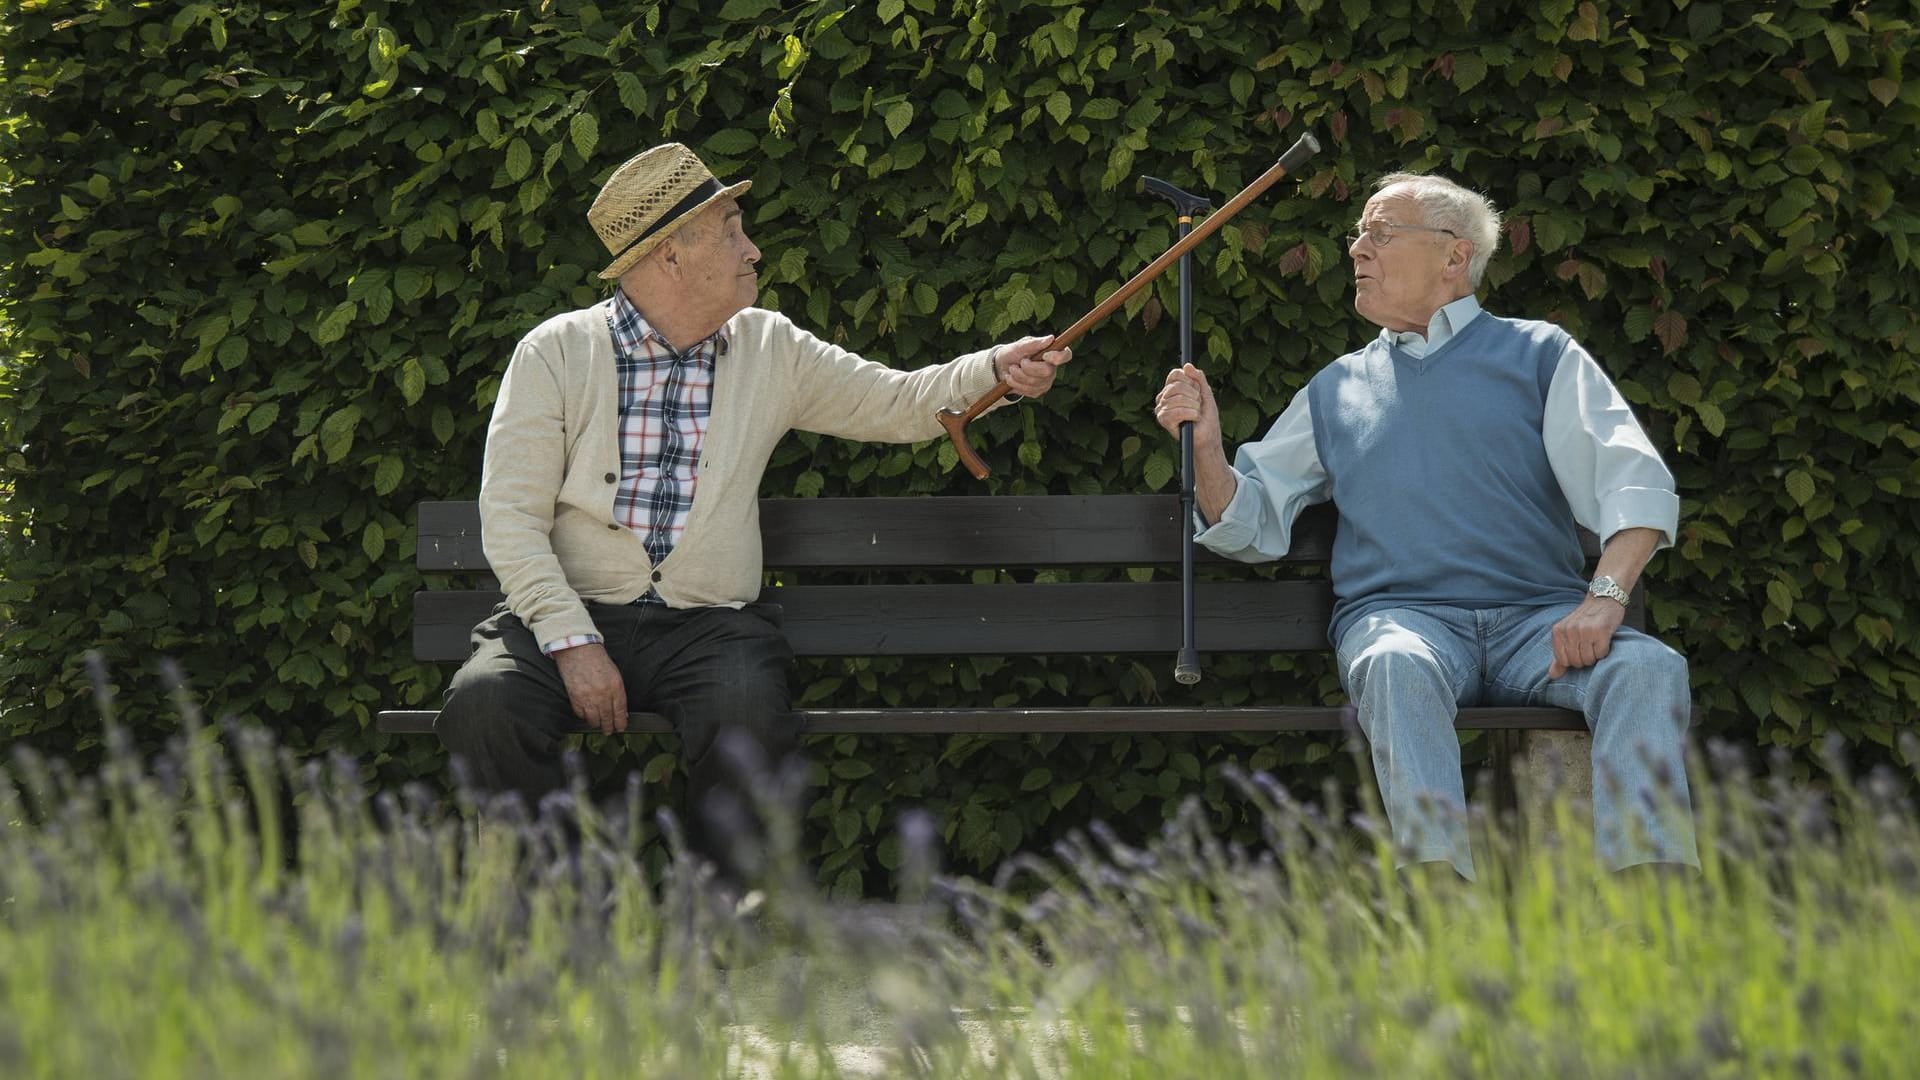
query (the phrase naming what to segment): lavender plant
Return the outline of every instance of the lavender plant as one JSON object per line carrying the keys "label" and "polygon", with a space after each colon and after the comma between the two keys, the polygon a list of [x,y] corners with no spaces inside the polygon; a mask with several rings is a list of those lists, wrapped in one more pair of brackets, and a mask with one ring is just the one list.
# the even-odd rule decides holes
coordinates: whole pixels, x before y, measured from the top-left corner
{"label": "lavender plant", "polygon": [[1822,790],[1792,784],[1782,769],[1761,777],[1724,747],[1702,763],[1697,796],[1706,865],[1698,877],[1617,878],[1598,874],[1577,806],[1559,804],[1552,830],[1475,821],[1489,873],[1472,888],[1398,877],[1375,810],[1328,793],[1304,802],[1262,775],[1231,777],[1266,822],[1260,845],[1223,845],[1191,802],[1154,837],[1126,839],[1102,828],[1005,863],[992,881],[940,874],[933,821],[905,818],[899,904],[829,904],[798,868],[792,823],[774,829],[763,890],[735,899],[697,871],[650,872],[640,855],[651,819],[638,784],[608,807],[575,792],[527,810],[510,803],[436,805],[423,789],[370,793],[350,757],[297,761],[256,728],[207,729],[181,694],[182,734],[164,754],[142,762],[126,746],[103,699],[109,754],[97,775],[78,775],[21,747],[0,776],[0,1075],[143,1077],[504,1075],[1070,1077],[1093,1076],[1823,1076],[1911,1074],[1920,964],[1920,836],[1907,779],[1882,769],[1856,783],[1835,761]]}

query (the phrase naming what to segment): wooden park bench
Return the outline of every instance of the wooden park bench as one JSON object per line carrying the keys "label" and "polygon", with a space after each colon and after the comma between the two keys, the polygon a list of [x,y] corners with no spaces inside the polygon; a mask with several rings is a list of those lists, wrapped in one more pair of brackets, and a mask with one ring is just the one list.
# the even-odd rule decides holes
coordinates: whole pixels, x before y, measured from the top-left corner
{"label": "wooden park bench", "polygon": [[[1177,567],[1181,558],[1180,501],[1176,495],[766,499],[760,503],[765,567],[783,579],[833,571],[941,571]],[[1089,582],[777,584],[762,595],[784,607],[784,631],[801,657],[1153,655],[1170,670],[1182,631],[1181,586],[1178,580]],[[810,734],[1098,733],[1153,732],[1327,733],[1353,729],[1350,706],[1274,702],[1230,707],[1174,704],[936,708],[804,708],[795,719]],[[1333,596],[1325,577],[1285,579],[1198,549],[1195,564],[1205,569],[1196,587],[1197,642],[1200,653],[1326,651]],[[477,503],[424,501],[418,508],[417,567],[430,574],[467,574],[467,587],[423,590],[414,597],[413,653],[420,661],[458,664],[469,655],[469,632],[501,599],[482,549]],[[1566,780],[1584,786],[1586,754],[1577,742],[1588,730],[1580,714],[1556,708],[1462,708],[1457,728],[1493,732],[1497,780],[1513,774],[1504,759],[1548,746]],[[1303,515],[1288,563],[1323,567],[1330,554],[1335,515],[1324,504]],[[432,710],[382,711],[378,726],[385,732],[432,732]],[[631,714],[629,733],[670,732],[659,714]],[[1637,593],[1627,625],[1644,626],[1644,604]],[[1588,558],[1598,555],[1598,539],[1585,535]]]}

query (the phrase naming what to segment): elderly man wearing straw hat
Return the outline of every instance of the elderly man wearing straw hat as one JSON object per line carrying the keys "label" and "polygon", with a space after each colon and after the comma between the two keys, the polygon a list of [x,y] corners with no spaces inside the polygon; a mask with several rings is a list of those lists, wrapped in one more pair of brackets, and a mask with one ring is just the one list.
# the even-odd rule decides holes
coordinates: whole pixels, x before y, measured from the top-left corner
{"label": "elderly man wearing straw hat", "polygon": [[[618,285],[607,301],[547,320],[521,340],[504,375],[488,434],[480,498],[484,548],[507,601],[473,631],[473,653],[453,679],[435,729],[478,787],[537,799],[564,786],[560,741],[580,729],[623,732],[629,709],[663,712],[680,732],[689,780],[688,846],[718,863],[723,876],[742,869],[708,825],[717,815],[738,824],[752,819],[737,760],[783,761],[794,750],[786,675],[792,654],[777,625],[778,610],[755,602],[762,586],[757,491],[769,454],[791,429],[871,441],[908,442],[938,437],[937,410],[964,406],[1003,379],[1026,397],[1045,393],[1069,350],[1048,350],[1049,337],[1029,337],[911,372],[894,370],[819,340],[779,313],[754,307],[759,251],[746,235],[737,199],[752,182],[725,185],[685,146],[666,143],[629,159],[608,178],[587,215],[613,259],[599,276]],[[726,740],[748,744],[743,754],[723,751]]]}

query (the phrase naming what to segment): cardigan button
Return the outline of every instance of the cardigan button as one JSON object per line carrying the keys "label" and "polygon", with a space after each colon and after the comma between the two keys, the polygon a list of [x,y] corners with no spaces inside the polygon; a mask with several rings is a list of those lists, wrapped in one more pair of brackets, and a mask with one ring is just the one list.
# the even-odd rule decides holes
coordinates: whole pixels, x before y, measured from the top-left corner
{"label": "cardigan button", "polygon": [[609,523],[607,527],[610,530],[618,530],[620,526],[616,523]]}
{"label": "cardigan button", "polygon": [[651,580],[656,583],[660,582],[662,579],[662,575],[660,571],[656,570],[651,573]]}
{"label": "cardigan button", "polygon": [[612,483],[616,482],[617,478],[616,474],[611,472],[605,473],[605,482]]}

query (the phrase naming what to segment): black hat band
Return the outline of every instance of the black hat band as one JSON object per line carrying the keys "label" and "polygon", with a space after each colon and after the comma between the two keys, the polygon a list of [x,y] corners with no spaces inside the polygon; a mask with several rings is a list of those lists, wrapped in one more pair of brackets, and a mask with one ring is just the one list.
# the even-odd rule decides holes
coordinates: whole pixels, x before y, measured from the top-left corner
{"label": "black hat band", "polygon": [[639,244],[668,226],[707,199],[723,191],[725,186],[715,178],[710,178],[698,186],[689,194],[672,207],[659,219],[632,240],[613,256],[613,262],[617,261]]}

